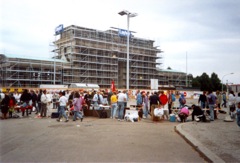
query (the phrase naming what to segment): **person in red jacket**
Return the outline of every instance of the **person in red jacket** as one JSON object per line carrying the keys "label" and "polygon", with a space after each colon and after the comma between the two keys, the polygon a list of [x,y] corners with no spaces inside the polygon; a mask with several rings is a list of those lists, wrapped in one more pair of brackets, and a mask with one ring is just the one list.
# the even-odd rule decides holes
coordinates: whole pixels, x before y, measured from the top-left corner
{"label": "person in red jacket", "polygon": [[164,113],[163,118],[164,116],[166,120],[167,119],[169,118],[168,103],[168,98],[166,94],[165,95],[163,90],[162,92],[161,90],[159,98],[160,102],[164,109]]}

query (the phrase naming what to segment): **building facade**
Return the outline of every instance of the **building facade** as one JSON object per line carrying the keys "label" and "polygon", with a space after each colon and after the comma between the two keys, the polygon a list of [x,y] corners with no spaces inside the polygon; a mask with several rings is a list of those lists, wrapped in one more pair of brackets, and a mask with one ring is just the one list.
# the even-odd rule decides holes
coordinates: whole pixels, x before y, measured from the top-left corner
{"label": "building facade", "polygon": [[[56,84],[69,85],[72,83],[85,83],[98,84],[102,88],[110,88],[112,80],[114,81],[117,89],[126,89],[126,69],[127,47],[127,37],[121,36],[118,34],[118,30],[114,29],[103,31],[71,25],[63,29],[54,42],[55,48],[53,51],[55,55],[50,59],[28,57],[0,54],[0,87],[38,87],[42,84]],[[158,85],[171,85],[178,86],[185,85],[184,73],[174,72],[163,72],[155,67],[162,64],[155,61],[162,58],[161,50],[154,46],[154,41],[135,37],[130,37],[129,46],[129,89],[150,89],[150,79],[158,79]]]}

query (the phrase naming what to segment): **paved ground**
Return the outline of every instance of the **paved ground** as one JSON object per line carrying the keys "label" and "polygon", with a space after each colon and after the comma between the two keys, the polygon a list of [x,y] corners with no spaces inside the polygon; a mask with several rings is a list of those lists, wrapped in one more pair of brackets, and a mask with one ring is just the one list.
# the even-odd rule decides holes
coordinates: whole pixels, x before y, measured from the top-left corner
{"label": "paved ground", "polygon": [[85,118],[83,122],[77,121],[78,122],[69,121],[68,123],[62,122],[57,122],[53,119],[46,119],[22,118],[21,119],[5,120],[1,120],[1,132],[0,137],[1,149],[0,147],[1,158],[0,162],[204,162],[204,159],[180,136],[174,131],[174,123],[169,122],[153,123],[149,120],[143,120],[140,122],[135,123],[129,122],[120,122],[116,120],[109,119]]}
{"label": "paved ground", "polygon": [[[148,119],[143,120],[135,123],[127,122],[120,122],[116,120],[92,118],[86,117],[82,123],[79,121],[75,122],[71,121],[67,123],[63,122],[57,122],[53,119],[48,118],[44,119],[38,119],[33,115],[24,118],[7,120],[0,120],[0,162],[206,162],[210,161],[217,162],[240,162],[240,148],[239,136],[240,130],[235,122],[223,122],[225,115],[220,114],[219,119],[211,123],[189,122],[182,124],[175,122],[164,121],[157,123],[153,123]],[[175,126],[178,132],[190,143],[188,143],[178,134],[174,130]],[[202,158],[197,150],[208,158],[207,161]],[[194,100],[188,100],[189,105],[197,102]]]}
{"label": "paved ground", "polygon": [[[211,158],[218,159],[218,162],[222,161],[225,162],[240,162],[240,129],[237,125],[236,122],[224,122],[224,121],[226,114],[219,114],[218,119],[213,122],[209,123],[195,122],[189,122],[182,125],[178,126],[179,131],[190,141],[191,141],[196,148],[199,148],[199,146],[204,153]],[[208,150],[203,149],[202,146],[207,148]]]}

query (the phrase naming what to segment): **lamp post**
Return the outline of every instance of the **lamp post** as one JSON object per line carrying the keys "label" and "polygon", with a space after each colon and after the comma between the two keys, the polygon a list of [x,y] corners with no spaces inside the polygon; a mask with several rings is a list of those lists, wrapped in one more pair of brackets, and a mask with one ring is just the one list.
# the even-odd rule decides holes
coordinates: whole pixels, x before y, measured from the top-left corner
{"label": "lamp post", "polygon": [[120,11],[118,14],[122,16],[125,15],[127,15],[127,58],[126,73],[126,89],[129,90],[129,39],[130,35],[129,30],[129,23],[130,17],[134,17],[137,16],[137,13],[132,13],[126,10],[122,10],[124,11]]}
{"label": "lamp post", "polygon": [[222,78],[222,93],[223,91],[223,80],[225,76],[235,74],[233,73],[228,73],[230,74],[225,74]]}

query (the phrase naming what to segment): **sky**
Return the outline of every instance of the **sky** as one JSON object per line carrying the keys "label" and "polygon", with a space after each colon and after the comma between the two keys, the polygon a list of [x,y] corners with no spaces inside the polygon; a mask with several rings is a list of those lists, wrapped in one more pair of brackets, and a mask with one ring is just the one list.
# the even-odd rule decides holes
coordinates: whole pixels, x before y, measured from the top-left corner
{"label": "sky", "polygon": [[217,74],[221,81],[240,85],[240,0],[0,0],[0,53],[5,54],[12,54],[28,56],[51,57],[52,44],[55,39],[54,33],[55,29],[59,24],[63,24],[64,26],[75,25],[104,31],[114,27],[125,29],[127,28],[127,17],[117,14],[124,9],[139,15],[130,19],[130,30],[136,32],[133,37],[137,37],[154,40],[156,45],[163,51],[162,55],[163,59],[157,61],[162,63],[161,68],[165,69],[170,66],[172,69],[192,74],[194,77],[201,76],[205,71],[210,77],[213,72]]}

